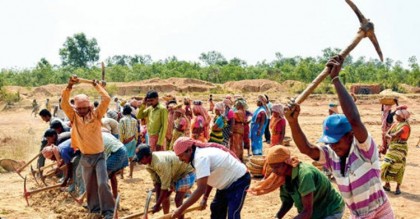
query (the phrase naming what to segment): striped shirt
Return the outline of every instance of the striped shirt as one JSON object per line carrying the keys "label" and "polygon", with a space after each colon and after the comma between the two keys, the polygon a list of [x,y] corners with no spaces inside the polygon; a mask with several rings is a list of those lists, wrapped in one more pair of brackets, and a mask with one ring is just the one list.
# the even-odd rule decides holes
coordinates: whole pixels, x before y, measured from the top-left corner
{"label": "striped shirt", "polygon": [[387,202],[387,197],[382,187],[380,177],[380,164],[376,145],[369,134],[367,140],[363,143],[359,143],[355,137],[350,149],[349,155],[346,160],[344,176],[342,175],[340,166],[340,157],[332,150],[330,146],[320,146],[320,156],[319,163],[323,164],[331,171],[335,178],[340,192],[344,199],[346,204],[353,215],[358,217],[366,215],[376,210],[385,203]]}

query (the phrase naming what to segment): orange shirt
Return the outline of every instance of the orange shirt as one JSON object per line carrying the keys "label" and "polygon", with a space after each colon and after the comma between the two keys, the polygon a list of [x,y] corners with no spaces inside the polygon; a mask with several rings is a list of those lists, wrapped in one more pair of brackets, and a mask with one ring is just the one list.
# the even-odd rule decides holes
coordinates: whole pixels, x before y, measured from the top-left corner
{"label": "orange shirt", "polygon": [[90,111],[86,116],[82,117],[78,115],[70,104],[69,101],[71,89],[65,88],[62,92],[62,109],[66,114],[70,121],[72,125],[71,132],[71,144],[72,148],[77,149],[77,148],[84,154],[96,154],[100,153],[104,151],[104,146],[101,131],[101,119],[105,114],[109,105],[111,98],[102,86],[98,84],[99,85],[94,86],[97,91],[101,94],[101,102],[97,108]]}

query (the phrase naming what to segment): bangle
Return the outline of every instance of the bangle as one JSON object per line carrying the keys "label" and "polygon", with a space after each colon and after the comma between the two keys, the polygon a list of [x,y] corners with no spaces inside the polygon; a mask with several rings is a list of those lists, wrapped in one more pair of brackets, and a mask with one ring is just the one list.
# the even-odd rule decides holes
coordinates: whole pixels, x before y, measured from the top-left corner
{"label": "bangle", "polygon": [[335,77],[331,79],[331,83],[335,82],[333,81],[340,78],[339,77],[338,75],[336,76]]}

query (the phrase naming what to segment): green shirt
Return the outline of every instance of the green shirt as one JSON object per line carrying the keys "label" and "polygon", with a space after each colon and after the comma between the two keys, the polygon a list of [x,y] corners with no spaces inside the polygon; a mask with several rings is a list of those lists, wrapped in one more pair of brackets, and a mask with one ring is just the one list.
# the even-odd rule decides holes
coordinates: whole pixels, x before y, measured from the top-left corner
{"label": "green shirt", "polygon": [[147,127],[147,131],[149,135],[158,135],[158,140],[157,144],[163,146],[168,125],[168,112],[167,110],[162,104],[158,103],[159,104],[155,107],[149,106],[151,107],[146,108],[146,107],[143,103],[139,108],[139,110],[137,116],[138,119],[142,119],[146,117],[148,118]]}
{"label": "green shirt", "polygon": [[299,163],[299,166],[293,168],[291,177],[286,177],[286,182],[280,189],[280,198],[283,203],[294,203],[299,213],[303,211],[302,198],[310,193],[313,193],[313,210],[312,219],[319,219],[327,217],[343,211],[344,209],[344,202],[341,196],[333,187],[331,183],[326,176],[313,166],[305,163]]}
{"label": "green shirt", "polygon": [[151,175],[153,183],[161,183],[161,189],[168,190],[171,186],[173,184],[183,177],[189,173],[194,171],[191,165],[183,162],[177,157],[173,151],[160,151],[152,153],[152,159],[151,164],[147,165],[146,169]]}

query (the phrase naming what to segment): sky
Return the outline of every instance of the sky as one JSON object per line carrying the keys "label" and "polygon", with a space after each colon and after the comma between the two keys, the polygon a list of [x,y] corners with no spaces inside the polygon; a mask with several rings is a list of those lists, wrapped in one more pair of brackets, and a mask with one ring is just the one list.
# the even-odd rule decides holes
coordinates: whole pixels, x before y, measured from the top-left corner
{"label": "sky", "polygon": [[[328,47],[343,49],[352,41],[359,27],[359,23],[354,13],[344,0],[174,0],[121,0],[117,1],[105,0],[29,0],[11,1],[4,0],[0,2],[0,69],[9,68],[23,69],[35,67],[40,58],[46,58],[51,64],[61,64],[59,50],[68,37],[80,32],[85,33],[88,38],[96,38],[100,49],[100,62],[113,55],[150,55],[154,61],[176,55],[178,60],[197,61],[201,53],[214,50],[220,52],[229,60],[235,57],[245,60],[251,65],[263,60],[271,61],[275,59],[275,53],[280,51],[285,57],[302,56],[322,56],[322,50]],[[365,16],[375,24],[375,31],[385,58],[389,58],[407,63],[408,57],[415,56],[420,59],[420,0],[397,1],[393,0],[353,0]],[[350,54],[355,57],[378,58],[372,44],[366,39]]]}

